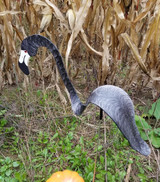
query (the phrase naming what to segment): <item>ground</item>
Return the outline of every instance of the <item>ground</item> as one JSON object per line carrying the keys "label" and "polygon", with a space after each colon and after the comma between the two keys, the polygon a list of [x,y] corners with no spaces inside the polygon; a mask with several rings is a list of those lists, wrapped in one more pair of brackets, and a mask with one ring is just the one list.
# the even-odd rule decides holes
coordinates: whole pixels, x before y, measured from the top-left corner
{"label": "ground", "polygon": [[[89,106],[81,117],[77,117],[73,115],[66,93],[62,92],[67,100],[67,104],[62,104],[58,93],[55,88],[50,88],[46,90],[42,83],[36,84],[33,80],[25,90],[20,83],[16,85],[4,87],[1,93],[0,104],[4,106],[1,110],[1,158],[2,167],[0,175],[3,181],[6,179],[18,181],[45,181],[54,171],[63,170],[67,168],[78,172],[82,175],[86,182],[92,181],[95,176],[95,181],[100,182],[105,181],[105,175],[107,170],[107,175],[108,181],[120,181],[123,179],[130,179],[130,181],[156,181],[158,178],[157,166],[159,153],[157,149],[152,146],[152,153],[149,157],[145,157],[132,150],[127,141],[122,135],[113,122],[106,115],[104,121],[99,121],[99,109],[92,105]],[[129,93],[134,103],[136,114],[141,115],[147,112],[153,103],[151,89],[147,87],[137,93],[134,86]],[[76,83],[76,87],[80,93],[84,93],[88,89]],[[152,126],[156,118],[152,118]],[[107,160],[106,162],[104,153],[106,153]],[[104,144],[104,137],[107,142]],[[105,131],[106,137],[103,136]],[[96,172],[94,176],[94,169]],[[105,170],[106,165],[107,169]]]}

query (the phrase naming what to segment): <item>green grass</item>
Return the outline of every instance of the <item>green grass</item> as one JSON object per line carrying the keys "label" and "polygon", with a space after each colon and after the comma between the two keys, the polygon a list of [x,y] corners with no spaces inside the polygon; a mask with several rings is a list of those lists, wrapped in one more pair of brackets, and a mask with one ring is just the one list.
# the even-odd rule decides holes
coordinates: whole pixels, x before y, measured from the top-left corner
{"label": "green grass", "polygon": [[[130,177],[130,181],[156,181],[155,178],[149,177],[157,172],[155,162],[150,161],[146,158],[138,154],[130,148],[128,141],[123,136],[112,121],[106,117],[107,133],[107,146],[104,146],[104,132],[102,126],[104,125],[97,119],[99,115],[95,107],[91,106],[91,109],[95,115],[86,112],[82,117],[77,117],[73,116],[69,106],[68,108],[61,106],[57,92],[53,93],[49,91],[37,90],[30,88],[27,93],[18,91],[16,97],[15,96],[16,89],[5,91],[5,96],[8,100],[8,106],[16,105],[16,109],[9,107],[9,109],[2,109],[0,112],[0,136],[1,140],[0,159],[0,182],[25,182],[29,181],[40,182],[46,181],[52,173],[60,170],[69,169],[77,172],[84,178],[85,182],[92,182],[94,174],[94,169],[96,169],[95,182],[103,182],[107,173],[108,181],[114,182],[121,181],[126,177],[128,166],[132,166]],[[104,151],[107,151],[106,155],[107,159],[107,171],[105,171],[105,160]]]}

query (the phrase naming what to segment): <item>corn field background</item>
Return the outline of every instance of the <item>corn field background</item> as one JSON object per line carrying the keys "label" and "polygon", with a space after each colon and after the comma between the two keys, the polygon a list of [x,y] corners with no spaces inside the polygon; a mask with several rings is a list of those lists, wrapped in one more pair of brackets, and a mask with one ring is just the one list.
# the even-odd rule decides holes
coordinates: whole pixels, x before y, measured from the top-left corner
{"label": "corn field background", "polygon": [[[119,86],[125,90],[137,94],[149,87],[149,96],[152,100],[158,98],[160,93],[160,56],[159,52],[160,34],[160,0],[68,0],[0,0],[0,91],[3,91],[8,85],[13,86],[22,84],[26,91],[31,81],[35,87],[39,86],[46,90],[56,89],[63,111],[58,113],[56,117],[68,112],[69,103],[68,94],[63,85],[54,61],[51,54],[44,48],[40,48],[36,57],[31,59],[30,64],[31,76],[27,77],[22,74],[18,67],[18,63],[21,41],[26,37],[33,34],[40,34],[47,37],[57,46],[61,53],[68,73],[79,94],[86,92],[85,98],[95,88],[99,85],[110,84]],[[154,173],[155,181],[158,180],[159,173],[157,165],[159,160],[158,155],[154,154],[155,161],[154,165],[156,172]],[[30,181],[35,181],[32,178],[33,174],[29,171],[28,173]],[[144,93],[148,95],[148,90]]]}
{"label": "corn field background", "polygon": [[[58,47],[64,58],[67,70],[72,72],[73,68],[75,72],[74,79],[80,73],[79,66],[86,62],[87,66],[93,68],[97,80],[97,84],[100,85],[107,83],[114,84],[120,84],[124,87],[130,88],[134,82],[139,89],[150,83],[153,90],[153,98],[159,93],[160,87],[159,43],[160,21],[160,3],[156,0],[143,1],[133,0],[119,1],[115,0],[111,1],[101,0],[103,1],[94,0],[82,1],[78,0],[72,1],[60,1],[38,0],[32,1],[16,0],[18,1],[0,0],[0,19],[1,23],[0,30],[1,52],[0,57],[1,68],[0,77],[0,88],[3,88],[6,83],[13,84],[16,76],[19,81],[20,72],[17,66],[17,62],[20,48],[20,42],[28,35],[40,33],[45,36],[49,37]],[[51,59],[49,54],[44,49],[39,59],[38,65],[35,69],[43,77],[57,77],[57,71],[53,74],[51,65],[47,61]],[[125,74],[120,81],[116,76],[120,74]]]}

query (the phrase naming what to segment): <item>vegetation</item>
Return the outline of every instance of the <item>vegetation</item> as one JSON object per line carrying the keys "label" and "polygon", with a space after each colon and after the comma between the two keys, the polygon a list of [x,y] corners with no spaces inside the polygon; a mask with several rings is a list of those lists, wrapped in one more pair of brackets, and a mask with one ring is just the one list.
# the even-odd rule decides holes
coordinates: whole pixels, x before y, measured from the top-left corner
{"label": "vegetation", "polygon": [[[63,1],[47,0],[0,0],[0,87],[1,91],[0,96],[0,182],[21,182],[30,181],[39,182],[46,181],[54,172],[66,169],[74,170],[84,177],[85,182],[102,182],[106,180],[111,181],[141,181],[158,182],[160,178],[160,156],[159,152],[160,144],[160,99],[158,99],[160,87],[159,40],[160,22],[160,2],[156,0],[141,1],[137,0],[91,0],[67,0]],[[134,102],[136,114],[135,119],[142,138],[148,142],[152,150],[150,157],[144,157],[133,151],[114,123],[106,116],[100,122],[98,108],[91,105],[90,109],[86,110],[82,117],[75,117],[72,113],[67,91],[65,90],[56,68],[55,62],[49,52],[44,48],[39,49],[38,56],[30,60],[31,73],[30,77],[24,77],[18,68],[17,63],[19,55],[20,43],[26,36],[38,33],[48,37],[59,49],[63,57],[68,72],[80,96],[84,92],[86,97],[97,85],[112,84],[122,87],[128,92]]]}
{"label": "vegetation", "polygon": [[[157,167],[159,164],[157,151],[152,147],[154,153],[150,154],[154,157],[143,157],[132,150],[128,143],[116,126],[108,117],[103,121],[106,122],[106,126],[98,119],[99,113],[95,107],[91,106],[90,107],[91,113],[90,113],[86,111],[86,115],[78,118],[70,114],[70,107],[65,109],[59,104],[58,93],[53,93],[52,90],[36,90],[32,88],[28,88],[28,92],[13,87],[3,91],[3,103],[6,103],[6,109],[1,109],[0,116],[1,155],[0,160],[1,166],[0,171],[0,181],[45,181],[54,172],[61,170],[68,169],[76,171],[88,182],[93,180],[101,182],[105,180],[105,175],[106,173],[109,181],[121,181],[129,175],[129,179],[133,181],[141,180],[142,181],[156,181],[157,175]],[[154,131],[153,126],[148,125],[144,120],[144,116],[148,116],[150,121],[151,115],[148,114],[151,110],[145,114],[144,110],[142,117],[136,116],[136,121],[142,136],[146,141],[150,138],[150,142],[157,148],[154,143],[159,140],[159,134],[155,135],[155,141],[146,135],[145,131],[147,128],[150,132]],[[107,129],[106,144],[104,142],[104,130]],[[106,151],[107,163],[105,160],[105,150]],[[159,122],[155,118],[151,120]],[[107,164],[107,170],[104,169]],[[61,113],[65,113],[63,117]],[[94,116],[92,113],[97,113]],[[140,121],[142,121],[143,127],[142,126]]]}

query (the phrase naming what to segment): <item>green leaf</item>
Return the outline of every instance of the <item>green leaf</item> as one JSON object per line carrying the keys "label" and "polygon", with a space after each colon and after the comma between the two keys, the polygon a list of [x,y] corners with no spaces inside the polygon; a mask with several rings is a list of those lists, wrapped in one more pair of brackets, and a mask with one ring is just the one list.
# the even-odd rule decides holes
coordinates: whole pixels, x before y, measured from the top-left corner
{"label": "green leaf", "polygon": [[15,178],[20,182],[24,181],[26,178],[26,173],[23,173],[23,174],[20,172],[16,172],[15,174]]}
{"label": "green leaf", "polygon": [[98,151],[101,151],[103,147],[104,146],[100,145],[98,147]]}
{"label": "green leaf", "polygon": [[2,126],[2,127],[6,125],[8,122],[8,121],[3,118],[3,119],[0,120],[0,126]]}
{"label": "green leaf", "polygon": [[13,162],[13,167],[18,167],[19,166],[19,162],[15,161],[17,162]]}
{"label": "green leaf", "polygon": [[10,169],[5,172],[6,176],[10,176],[12,172],[12,170]]}
{"label": "green leaf", "polygon": [[152,145],[157,148],[160,148],[160,128],[159,128],[152,130],[149,134],[149,136],[151,140]]}
{"label": "green leaf", "polygon": [[160,128],[156,128],[158,129],[154,129],[154,133],[158,136],[160,137]]}
{"label": "green leaf", "polygon": [[5,165],[6,166],[2,166],[0,169],[0,173],[1,171],[2,173],[6,171],[8,167]]}
{"label": "green leaf", "polygon": [[154,104],[153,102],[152,107],[149,111],[149,113],[152,117],[153,115],[158,121],[160,118],[160,99],[158,99]]}
{"label": "green leaf", "polygon": [[147,129],[145,130],[149,129],[153,129],[152,128],[145,120],[145,119],[139,116],[135,115],[135,119],[137,127],[141,129]]}
{"label": "green leaf", "polygon": [[80,138],[80,144],[83,145],[84,143],[84,137],[82,135]]}
{"label": "green leaf", "polygon": [[0,110],[0,116],[4,115],[7,111],[8,110]]}
{"label": "green leaf", "polygon": [[73,132],[69,132],[68,135],[69,139],[72,140],[73,138]]}
{"label": "green leaf", "polygon": [[147,178],[145,174],[141,174],[139,173],[138,175],[140,178],[141,179],[147,180]]}
{"label": "green leaf", "polygon": [[53,139],[57,138],[58,137],[58,133],[55,133],[52,138]]}
{"label": "green leaf", "polygon": [[41,90],[37,90],[37,95],[38,97],[41,96],[42,92]]}
{"label": "green leaf", "polygon": [[6,157],[5,160],[5,161],[7,164],[11,163],[11,158],[10,157]]}
{"label": "green leaf", "polygon": [[148,140],[148,138],[146,134],[146,131],[144,130],[151,130],[152,128],[145,120],[145,119],[139,116],[135,115],[135,121],[141,136],[143,140]]}

